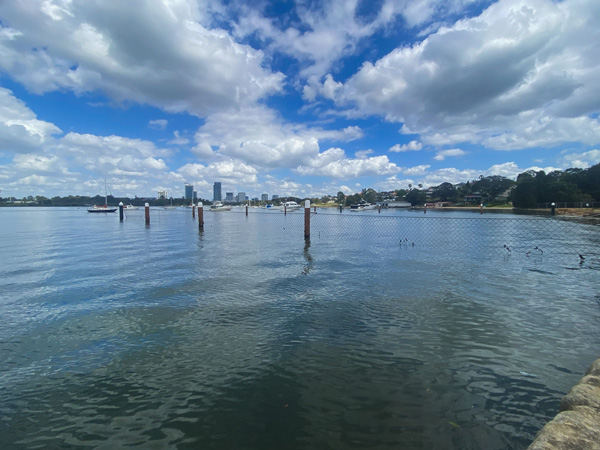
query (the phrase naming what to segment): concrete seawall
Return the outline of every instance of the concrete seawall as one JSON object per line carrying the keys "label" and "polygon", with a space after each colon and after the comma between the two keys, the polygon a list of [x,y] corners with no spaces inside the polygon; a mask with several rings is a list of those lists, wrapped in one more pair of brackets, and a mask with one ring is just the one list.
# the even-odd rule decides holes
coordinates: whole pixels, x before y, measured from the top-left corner
{"label": "concrete seawall", "polygon": [[597,359],[588,369],[583,377],[561,401],[559,414],[540,431],[533,442],[527,450],[600,450],[600,359]]}

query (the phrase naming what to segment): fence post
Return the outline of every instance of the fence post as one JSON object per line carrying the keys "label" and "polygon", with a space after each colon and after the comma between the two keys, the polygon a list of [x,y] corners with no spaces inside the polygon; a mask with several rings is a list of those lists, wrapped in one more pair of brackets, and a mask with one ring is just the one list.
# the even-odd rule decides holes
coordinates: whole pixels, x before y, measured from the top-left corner
{"label": "fence post", "polygon": [[310,238],[310,200],[306,200],[305,203],[305,219],[304,236],[305,240],[311,239]]}
{"label": "fence post", "polygon": [[192,200],[192,218],[195,219],[195,206]]}
{"label": "fence post", "polygon": [[123,202],[119,202],[119,214],[120,222],[123,222],[124,218],[123,209]]}
{"label": "fence post", "polygon": [[147,201],[145,204],[145,221],[146,225],[149,225],[150,223],[150,211],[149,204]]}
{"label": "fence post", "polygon": [[202,202],[198,202],[198,218],[199,230],[203,230],[204,226],[203,213],[203,204]]}
{"label": "fence post", "polygon": [[556,205],[553,201],[551,204],[551,215],[554,216],[555,214]]}

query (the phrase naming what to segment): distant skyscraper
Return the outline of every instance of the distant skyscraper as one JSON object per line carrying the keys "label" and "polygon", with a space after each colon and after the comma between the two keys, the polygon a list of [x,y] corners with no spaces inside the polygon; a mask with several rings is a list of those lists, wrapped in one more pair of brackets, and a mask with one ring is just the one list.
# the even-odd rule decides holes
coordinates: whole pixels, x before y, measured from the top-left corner
{"label": "distant skyscraper", "polygon": [[274,194],[272,197],[273,201],[274,200],[279,198],[279,195]]}
{"label": "distant skyscraper", "polygon": [[246,200],[246,196],[245,192],[239,192],[237,196],[237,202],[242,203]]}
{"label": "distant skyscraper", "polygon": [[268,194],[261,194],[261,201],[268,201]]}
{"label": "distant skyscraper", "polygon": [[214,182],[213,191],[213,201],[221,201],[222,199],[221,186],[221,182]]}
{"label": "distant skyscraper", "polygon": [[226,195],[225,202],[233,203],[234,201],[234,197],[232,192],[227,192]]}
{"label": "distant skyscraper", "polygon": [[185,199],[190,200],[194,199],[193,198],[193,185],[187,183],[184,185],[185,191]]}
{"label": "distant skyscraper", "polygon": [[166,199],[167,197],[167,191],[158,191],[158,199]]}
{"label": "distant skyscraper", "polygon": [[198,199],[198,195],[196,190],[194,190],[193,193],[193,199],[196,200]]}

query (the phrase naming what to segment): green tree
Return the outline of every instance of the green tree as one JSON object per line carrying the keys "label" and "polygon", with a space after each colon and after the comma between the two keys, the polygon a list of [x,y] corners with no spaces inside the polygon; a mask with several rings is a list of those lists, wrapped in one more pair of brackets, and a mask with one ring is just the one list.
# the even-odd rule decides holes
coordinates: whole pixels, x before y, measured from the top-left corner
{"label": "green tree", "polygon": [[434,189],[434,194],[433,194],[435,198],[441,201],[454,201],[456,198],[456,189],[451,183],[445,182],[440,185]]}
{"label": "green tree", "polygon": [[366,189],[362,189],[362,199],[369,203],[373,203],[377,201],[377,193],[374,189],[370,188]]}
{"label": "green tree", "polygon": [[345,195],[342,191],[338,191],[337,196],[337,201],[339,204],[343,204],[345,200]]}
{"label": "green tree", "polygon": [[411,203],[411,205],[416,206],[422,205],[425,204],[426,200],[426,192],[418,189],[412,189],[411,191],[406,194],[405,199],[406,201]]}

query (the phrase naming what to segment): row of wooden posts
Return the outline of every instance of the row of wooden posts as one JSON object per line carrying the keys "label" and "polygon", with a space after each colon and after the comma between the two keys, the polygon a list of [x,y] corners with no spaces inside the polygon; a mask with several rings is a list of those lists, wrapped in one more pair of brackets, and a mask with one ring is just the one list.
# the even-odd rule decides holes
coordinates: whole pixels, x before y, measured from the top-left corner
{"label": "row of wooden posts", "polygon": [[[203,231],[204,227],[204,210],[203,203],[199,202],[197,206],[192,203],[192,217],[195,221],[196,213],[196,208],[198,209],[198,224],[199,230]],[[304,211],[305,216],[304,237],[306,239],[310,239],[310,201],[306,199]],[[150,224],[150,208],[149,203],[145,203],[145,223],[148,227]],[[121,222],[124,220],[124,206],[121,201],[119,204],[119,218]],[[248,207],[246,204],[245,213],[248,217]],[[284,206],[284,214],[287,214],[287,210]],[[316,206],[315,211],[316,213]]]}

